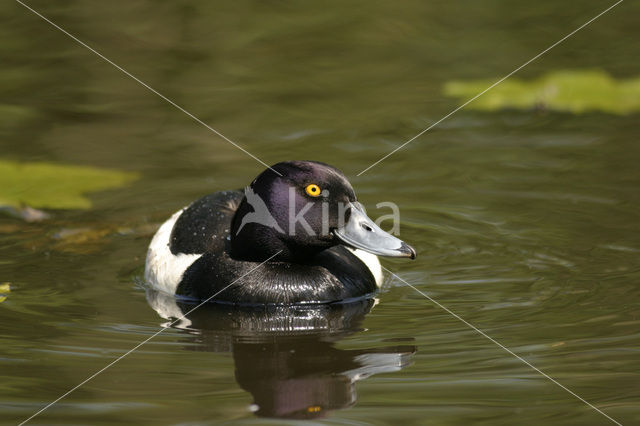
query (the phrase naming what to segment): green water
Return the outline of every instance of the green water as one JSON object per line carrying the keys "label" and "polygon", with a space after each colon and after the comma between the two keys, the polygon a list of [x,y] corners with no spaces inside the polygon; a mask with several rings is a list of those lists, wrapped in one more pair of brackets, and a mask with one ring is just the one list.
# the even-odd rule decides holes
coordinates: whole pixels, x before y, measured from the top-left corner
{"label": "green water", "polygon": [[[37,0],[28,4],[269,164],[288,159],[315,159],[342,168],[373,217],[389,212],[374,209],[379,201],[394,201],[401,208],[401,237],[418,249],[417,261],[384,261],[385,266],[622,424],[640,423],[640,166],[638,112],[625,115],[559,113],[545,110],[484,112],[463,110],[358,178],[357,173],[459,105],[442,94],[448,80],[500,78],[606,8],[610,2],[474,2],[217,2],[191,1],[66,2],[59,4]],[[51,218],[34,224],[0,215],[0,282],[11,282],[11,291],[0,305],[0,423],[19,423],[167,324],[148,303],[142,278],[146,248],[158,225],[173,212],[205,193],[247,185],[264,167],[16,3],[3,2],[0,36],[0,159],[80,165],[136,172],[141,178],[127,187],[91,194],[92,209],[49,211]],[[33,424],[146,424],[283,423],[272,415],[322,416],[333,424],[613,424],[608,419],[398,280],[388,278],[376,304],[328,312],[293,312],[292,318],[317,318],[296,336],[260,332],[272,317],[203,310],[188,328],[171,327],[34,419]],[[640,75],[639,5],[628,0],[517,74],[530,80],[557,69],[601,69],[619,79]]]}

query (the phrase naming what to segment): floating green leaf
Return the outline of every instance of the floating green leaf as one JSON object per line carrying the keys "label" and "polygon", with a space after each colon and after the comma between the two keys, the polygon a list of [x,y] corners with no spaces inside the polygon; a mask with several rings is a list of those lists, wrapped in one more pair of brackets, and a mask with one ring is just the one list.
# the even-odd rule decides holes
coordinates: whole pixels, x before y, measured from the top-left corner
{"label": "floating green leaf", "polygon": [[[492,111],[504,109],[532,109],[537,108],[576,113],[576,114],[594,111],[598,111],[615,114],[628,114],[640,110],[640,77],[618,81],[605,72],[596,70],[574,70],[572,71],[555,71],[534,80],[526,81],[511,78],[499,84],[469,104],[467,108],[486,111]],[[472,98],[492,85],[497,79],[492,80],[452,81],[445,84],[444,89],[445,95],[465,100]]]}
{"label": "floating green leaf", "polygon": [[10,161],[0,160],[0,206],[6,206],[19,208],[25,205],[38,208],[67,209],[85,209],[91,207],[91,201],[84,195],[90,192],[120,187],[136,179],[135,173],[78,166],[63,165],[47,163],[21,163]]}
{"label": "floating green leaf", "polygon": [[2,283],[0,283],[0,303],[4,302],[7,298],[7,294],[10,293],[11,289],[10,287],[10,283],[6,282]]}

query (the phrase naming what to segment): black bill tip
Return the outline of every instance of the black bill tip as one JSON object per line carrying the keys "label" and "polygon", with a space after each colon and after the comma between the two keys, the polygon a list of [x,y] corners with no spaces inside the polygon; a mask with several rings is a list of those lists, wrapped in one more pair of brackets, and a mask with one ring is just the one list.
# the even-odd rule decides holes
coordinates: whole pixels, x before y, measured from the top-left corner
{"label": "black bill tip", "polygon": [[404,242],[403,241],[399,250],[401,252],[406,254],[410,259],[414,260],[417,256],[417,254],[414,248]]}

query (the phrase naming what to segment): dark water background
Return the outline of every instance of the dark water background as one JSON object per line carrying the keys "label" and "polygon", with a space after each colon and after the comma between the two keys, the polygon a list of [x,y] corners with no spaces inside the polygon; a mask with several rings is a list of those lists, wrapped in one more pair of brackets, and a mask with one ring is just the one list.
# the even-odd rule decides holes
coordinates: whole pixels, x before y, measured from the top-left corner
{"label": "dark water background", "polygon": [[[355,174],[454,108],[457,102],[442,95],[442,85],[452,79],[500,78],[606,8],[609,2],[506,1],[207,2],[203,1],[52,2],[30,1],[30,5],[269,164],[288,159],[316,159],[342,168],[373,217],[377,201],[395,201],[402,210],[402,237],[419,250],[417,261],[384,261],[389,268],[623,424],[640,423],[640,226],[640,151],[637,113],[623,116],[594,113],[579,115],[546,111],[460,112],[359,178]],[[92,194],[92,210],[54,212],[50,220],[31,224],[0,215],[0,281],[12,282],[12,292],[0,306],[0,423],[18,423],[166,324],[148,304],[140,278],[146,249],[155,228],[174,211],[205,193],[247,185],[263,167],[19,5],[5,1],[0,7],[0,98],[5,107],[0,118],[0,156],[4,159],[86,165],[139,172],[141,178],[126,188]],[[295,337],[257,336],[246,329],[266,319],[254,317],[226,326],[221,312],[205,313],[189,330],[169,329],[35,419],[33,424],[191,424],[227,422],[280,423],[251,413],[272,403],[272,414],[324,415],[334,424],[608,424],[608,420],[397,280],[387,280],[376,306],[314,313],[324,331]],[[639,4],[627,1],[517,74],[526,79],[557,69],[603,69],[619,79],[640,75]]]}

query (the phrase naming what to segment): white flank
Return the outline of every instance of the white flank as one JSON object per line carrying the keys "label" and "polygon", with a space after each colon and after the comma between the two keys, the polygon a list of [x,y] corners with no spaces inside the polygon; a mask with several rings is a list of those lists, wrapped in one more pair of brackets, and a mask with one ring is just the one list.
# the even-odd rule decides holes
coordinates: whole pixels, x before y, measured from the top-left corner
{"label": "white flank", "polygon": [[171,252],[169,246],[171,233],[175,223],[184,209],[176,213],[160,227],[154,236],[150,244],[147,254],[145,268],[145,280],[159,290],[171,294],[175,294],[176,289],[182,278],[183,274],[194,261],[201,257],[201,254],[180,254],[176,255]]}
{"label": "white flank", "polygon": [[368,268],[374,277],[377,286],[380,287],[383,281],[383,275],[381,265],[377,256],[368,252],[358,249],[354,249],[347,247],[350,251],[360,259]]}

